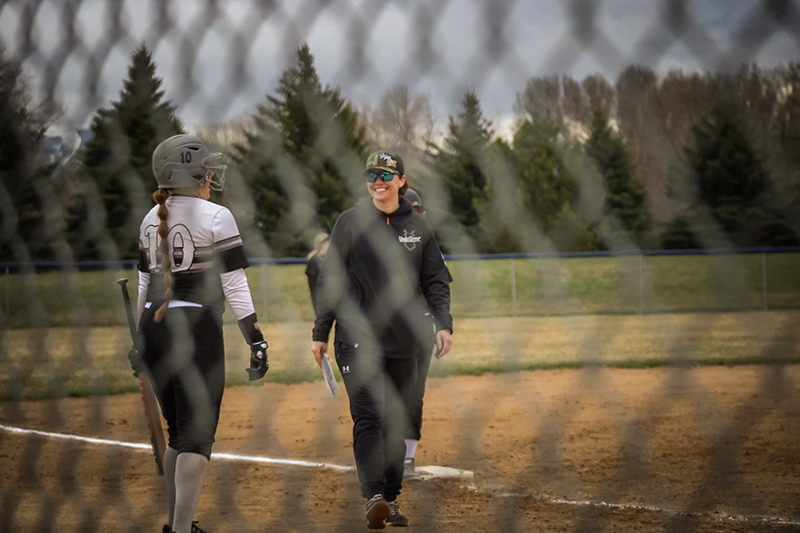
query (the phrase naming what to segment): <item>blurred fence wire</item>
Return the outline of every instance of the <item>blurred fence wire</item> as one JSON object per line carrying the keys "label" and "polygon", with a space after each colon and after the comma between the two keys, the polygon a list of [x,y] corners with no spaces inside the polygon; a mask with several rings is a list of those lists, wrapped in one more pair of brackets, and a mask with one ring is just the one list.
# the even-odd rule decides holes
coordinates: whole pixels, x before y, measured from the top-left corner
{"label": "blurred fence wire", "polygon": [[[365,193],[362,161],[375,148],[395,149],[404,157],[411,186],[420,192],[453,274],[454,351],[432,367],[425,413],[421,458],[475,472],[471,481],[406,484],[402,497],[414,525],[426,531],[800,531],[796,479],[800,479],[798,406],[800,170],[800,4],[791,0],[727,3],[662,0],[643,6],[623,1],[536,2],[441,0],[426,2],[149,0],[0,0],[0,205],[3,266],[0,350],[0,531],[157,531],[165,521],[163,483],[149,462],[138,396],[125,355],[130,344],[116,279],[135,276],[138,228],[155,188],[149,157],[162,138],[182,130],[198,134],[229,156],[228,186],[217,200],[233,210],[253,265],[247,273],[274,357],[267,383],[245,388],[240,334],[226,315],[227,373],[227,388],[215,453],[197,516],[208,531],[350,531],[363,527],[363,508],[355,479],[346,401],[328,401],[309,351],[312,318],[302,258],[342,211]],[[481,106],[493,91],[507,99],[502,115],[492,117]],[[788,51],[780,64],[757,65],[775,47]],[[548,38],[530,38],[544,19]],[[686,70],[655,70],[679,59]],[[574,369],[530,376],[519,370]],[[611,72],[574,78],[572,72]]]}

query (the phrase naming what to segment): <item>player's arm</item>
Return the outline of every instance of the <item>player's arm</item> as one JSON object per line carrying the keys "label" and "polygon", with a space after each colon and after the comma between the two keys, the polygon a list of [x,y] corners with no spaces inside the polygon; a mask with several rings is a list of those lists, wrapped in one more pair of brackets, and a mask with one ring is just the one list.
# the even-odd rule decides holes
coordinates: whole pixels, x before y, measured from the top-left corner
{"label": "player's arm", "polygon": [[349,232],[346,226],[346,220],[341,215],[335,224],[331,234],[329,247],[324,259],[317,282],[317,311],[312,336],[313,341],[311,350],[317,364],[321,366],[322,359],[327,349],[328,338],[334,322],[337,310],[346,290],[346,261],[349,251]]}
{"label": "player's arm", "polygon": [[[151,281],[147,251],[143,246],[140,238],[138,272],[137,298],[135,316],[135,323],[138,329],[146,302],[149,286]],[[141,354],[135,343],[134,343],[128,353],[128,357],[134,372],[134,376],[138,377],[144,370],[144,365]]]}
{"label": "player's arm", "polygon": [[136,325],[140,323],[141,318],[147,298],[147,295],[151,279],[150,270],[150,266],[147,251],[140,238],[138,269],[138,279],[137,301],[136,310]]}
{"label": "player's arm", "polygon": [[268,344],[264,338],[254,307],[250,290],[244,270],[240,268],[231,272],[221,273],[222,284],[225,297],[238,323],[240,330],[251,349],[250,368],[248,369],[249,380],[261,379],[266,373],[269,367],[268,354],[267,355]]}
{"label": "player's arm", "polygon": [[250,381],[262,378],[266,373],[269,367],[267,350],[269,345],[264,338],[255,310],[248,282],[244,270],[249,264],[238,228],[229,210],[223,209],[215,217],[212,227],[215,252],[218,258],[221,270],[220,276],[224,295],[238,323],[240,330],[251,349],[250,366],[247,370]]}

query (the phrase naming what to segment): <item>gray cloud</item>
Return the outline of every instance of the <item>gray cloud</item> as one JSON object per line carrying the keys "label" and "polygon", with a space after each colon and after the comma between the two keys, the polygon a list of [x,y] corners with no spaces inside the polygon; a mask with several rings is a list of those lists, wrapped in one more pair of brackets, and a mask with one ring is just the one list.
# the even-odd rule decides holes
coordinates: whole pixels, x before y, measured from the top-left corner
{"label": "gray cloud", "polygon": [[[293,63],[296,46],[308,41],[323,82],[340,87],[344,94],[376,103],[385,90],[398,83],[407,84],[414,92],[427,93],[440,113],[454,113],[466,88],[475,87],[485,108],[494,113],[510,113],[517,93],[531,76],[566,73],[578,79],[597,72],[612,80],[629,63],[647,64],[663,75],[670,69],[714,70],[746,60],[770,67],[799,57],[798,4],[792,1],[782,20],[757,0],[676,2],[557,0],[477,2],[473,0],[394,2],[350,0],[284,2],[265,6],[249,0],[219,2],[220,13],[208,15],[198,0],[173,0],[165,10],[160,2],[83,0],[73,16],[61,1],[44,2],[27,30],[26,2],[5,2],[0,10],[0,37],[10,56],[23,58],[36,97],[51,93],[64,103],[71,123],[85,122],[94,108],[118,98],[132,50],[144,41],[153,53],[168,98],[179,104],[179,116],[189,125],[223,119],[251,111],[276,89],[280,74]],[[69,54],[62,53],[69,33],[64,22],[75,18],[75,40]],[[685,12],[667,7],[685,5]]]}

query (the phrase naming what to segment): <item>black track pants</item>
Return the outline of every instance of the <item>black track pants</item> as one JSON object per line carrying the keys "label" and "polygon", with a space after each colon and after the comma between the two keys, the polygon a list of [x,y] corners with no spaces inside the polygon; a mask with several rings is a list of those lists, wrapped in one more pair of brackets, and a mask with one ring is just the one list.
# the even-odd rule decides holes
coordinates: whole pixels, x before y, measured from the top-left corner
{"label": "black track pants", "polygon": [[417,377],[415,381],[412,385],[409,397],[409,421],[405,435],[405,439],[416,440],[420,440],[423,415],[423,400],[425,392],[426,382],[436,341],[433,325],[431,323],[430,338],[422,341],[419,348]]}
{"label": "black track pants", "polygon": [[383,494],[388,501],[394,501],[401,491],[405,450],[404,435],[407,424],[407,405],[410,389],[416,378],[417,358],[399,359],[385,357],[338,342],[336,346],[336,359],[348,394],[351,414],[354,423],[353,434],[355,459],[363,497],[369,498],[376,494]]}

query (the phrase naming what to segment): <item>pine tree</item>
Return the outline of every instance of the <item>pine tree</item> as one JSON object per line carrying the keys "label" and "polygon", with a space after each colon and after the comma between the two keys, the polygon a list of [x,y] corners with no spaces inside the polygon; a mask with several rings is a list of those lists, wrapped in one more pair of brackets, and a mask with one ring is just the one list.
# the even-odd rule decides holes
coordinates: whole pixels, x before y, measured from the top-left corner
{"label": "pine tree", "polygon": [[606,226],[611,228],[609,236],[613,237],[615,223],[607,218],[619,220],[624,231],[628,232],[635,243],[642,247],[650,247],[652,219],[646,200],[644,188],[634,177],[634,170],[630,155],[625,146],[622,137],[609,126],[607,117],[602,110],[594,110],[591,134],[585,145],[587,155],[601,177],[605,188],[604,212],[606,217]]}
{"label": "pine tree", "polygon": [[429,149],[434,172],[441,178],[450,199],[451,211],[455,219],[481,247],[479,204],[486,201],[487,178],[485,172],[486,154],[493,137],[492,125],[483,115],[479,100],[473,88],[465,93],[462,100],[461,109],[456,117],[450,115],[448,133],[442,148],[431,145]]}
{"label": "pine tree", "polygon": [[[365,131],[352,104],[342,97],[339,89],[323,85],[316,70],[309,46],[305,44],[297,49],[297,63],[285,71],[280,79],[276,95],[267,97],[267,105],[258,104],[255,115],[255,132],[248,135],[246,143],[238,146],[236,159],[253,190],[257,207],[256,219],[258,227],[276,255],[298,255],[307,251],[312,235],[321,230],[330,231],[338,215],[353,204],[353,191],[363,186],[359,171],[365,152]],[[317,204],[314,212],[302,210],[306,205],[313,202]]]}
{"label": "pine tree", "polygon": [[521,181],[521,191],[524,205],[546,233],[552,230],[556,217],[563,207],[571,205],[577,197],[577,186],[569,172],[561,163],[558,153],[559,149],[557,142],[558,131],[553,125],[525,121],[516,132],[513,145],[514,153],[519,166]]}
{"label": "pine tree", "polygon": [[151,195],[157,186],[152,172],[151,157],[158,143],[171,136],[183,132],[182,124],[175,116],[176,105],[163,100],[162,80],[156,77],[156,66],[149,51],[143,45],[134,52],[119,100],[97,112],[91,123],[93,139],[87,143],[82,159],[82,175],[84,190],[84,201],[72,210],[70,227],[73,232],[74,247],[82,259],[101,257],[108,260],[138,257],[138,227],[143,217],[152,205]]}
{"label": "pine tree", "polygon": [[[272,249],[272,255],[284,255],[276,251],[287,249],[287,243],[294,240],[294,232],[282,231],[280,224],[290,209],[290,200],[279,177],[278,168],[283,140],[279,130],[266,118],[267,108],[260,103],[252,117],[254,128],[245,130],[245,143],[233,143],[232,158],[243,179],[226,187],[232,195],[242,194],[249,195],[252,199],[253,212],[249,213],[238,213],[239,217],[252,218],[255,228]],[[252,243],[256,239],[247,239]]]}
{"label": "pine tree", "polygon": [[268,97],[267,117],[276,125],[284,140],[283,147],[285,152],[308,178],[317,201],[317,220],[320,226],[329,231],[340,213],[351,206],[353,200],[348,185],[364,188],[359,171],[354,174],[342,171],[346,164],[346,156],[353,156],[360,166],[365,155],[365,128],[359,124],[358,115],[352,104],[342,97],[339,89],[322,85],[314,64],[314,58],[307,43],[298,48],[297,65],[285,71],[279,82],[278,95]]}
{"label": "pine tree", "polygon": [[713,214],[728,234],[735,234],[742,230],[746,217],[746,211],[753,206],[768,184],[768,175],[762,160],[755,152],[749,140],[744,136],[742,127],[734,108],[719,106],[712,112],[712,116],[694,129],[695,145],[687,151],[690,166],[696,177],[700,201],[711,209]]}
{"label": "pine tree", "polygon": [[[714,109],[709,117],[693,130],[695,138],[694,146],[686,150],[690,169],[696,181],[698,199],[689,216],[696,230],[703,231],[703,224],[697,220],[698,209],[706,207],[732,243],[740,246],[797,245],[798,236],[786,219],[767,204],[767,193],[770,187],[770,177],[763,158],[756,150],[746,131],[743,119],[735,106],[731,104],[721,104]],[[714,233],[709,227],[705,241],[708,246],[726,246],[727,242],[708,241]]]}
{"label": "pine tree", "polygon": [[513,145],[513,156],[520,178],[520,198],[525,209],[538,224],[540,229],[560,251],[583,251],[596,249],[596,240],[587,226],[580,218],[575,210],[579,197],[579,189],[570,167],[569,158],[579,157],[571,145],[559,137],[560,127],[549,120],[541,120],[537,117],[532,121],[527,119],[515,133]]}
{"label": "pine tree", "polygon": [[[52,103],[46,102],[34,108],[20,65],[7,59],[4,50],[0,49],[0,133],[0,182],[2,186],[0,197],[3,211],[0,248],[0,258],[11,261],[27,261],[52,258],[50,243],[51,237],[61,229],[45,221],[47,208],[42,198],[42,189],[47,187],[54,166],[44,164],[39,156],[39,142],[43,139],[48,124],[58,110]],[[55,211],[55,206],[50,206],[49,212]]]}

